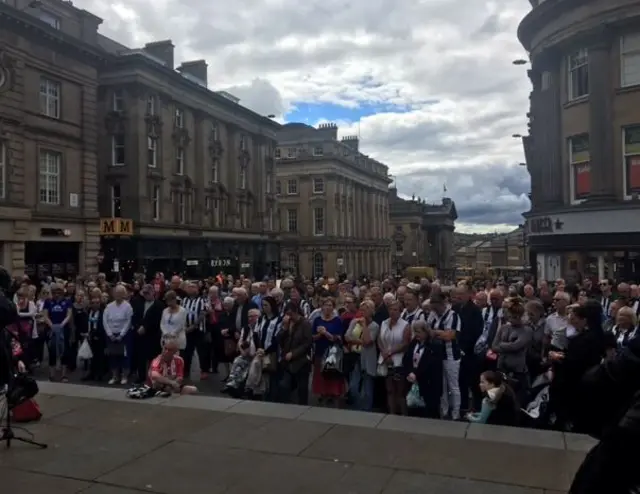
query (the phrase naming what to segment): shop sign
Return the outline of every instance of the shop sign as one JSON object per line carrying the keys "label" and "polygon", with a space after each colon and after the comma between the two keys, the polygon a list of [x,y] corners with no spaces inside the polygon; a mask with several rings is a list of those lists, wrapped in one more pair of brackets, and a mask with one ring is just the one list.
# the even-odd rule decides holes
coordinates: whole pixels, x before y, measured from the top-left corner
{"label": "shop sign", "polygon": [[133,221],[129,219],[119,218],[100,218],[100,235],[105,236],[129,236],[133,235]]}
{"label": "shop sign", "polygon": [[529,220],[529,232],[535,234],[548,233],[552,233],[554,230],[554,223],[550,217],[544,217],[540,218],[536,218]]}
{"label": "shop sign", "polygon": [[231,259],[225,258],[223,259],[214,259],[210,261],[211,268],[212,267],[231,267]]}

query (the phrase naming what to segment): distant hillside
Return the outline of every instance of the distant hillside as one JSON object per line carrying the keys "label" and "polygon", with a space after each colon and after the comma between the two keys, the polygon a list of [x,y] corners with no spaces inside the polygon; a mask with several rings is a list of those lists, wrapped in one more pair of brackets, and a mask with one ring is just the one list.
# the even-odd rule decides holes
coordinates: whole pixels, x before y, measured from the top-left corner
{"label": "distant hillside", "polygon": [[468,245],[476,241],[485,241],[493,238],[498,235],[494,233],[486,234],[470,234],[454,232],[454,248],[457,249]]}

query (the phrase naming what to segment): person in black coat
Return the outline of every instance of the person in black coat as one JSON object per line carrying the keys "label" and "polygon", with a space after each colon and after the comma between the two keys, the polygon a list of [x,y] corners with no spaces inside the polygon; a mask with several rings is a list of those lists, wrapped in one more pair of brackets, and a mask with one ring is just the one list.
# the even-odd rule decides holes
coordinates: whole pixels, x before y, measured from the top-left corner
{"label": "person in black coat", "polygon": [[239,332],[248,325],[248,314],[251,309],[260,309],[256,304],[249,299],[247,291],[243,288],[239,287],[233,289],[233,297],[235,301],[231,315],[231,320],[235,331]]}
{"label": "person in black coat", "polygon": [[640,337],[632,338],[624,349],[612,358],[606,359],[586,373],[582,381],[582,387],[584,408],[582,412],[588,422],[588,433],[601,440],[587,455],[576,473],[569,494],[627,494],[638,491],[640,484],[640,471],[637,467],[637,453],[640,453]]}
{"label": "person in black coat", "polygon": [[412,329],[415,336],[403,356],[402,371],[410,385],[417,383],[425,405],[423,409],[414,410],[413,413],[417,415],[435,419],[440,418],[440,402],[443,390],[443,373],[442,358],[437,348],[432,345],[430,333],[426,321],[419,319],[412,322]]}
{"label": "person in black coat", "polygon": [[132,327],[135,331],[134,336],[133,353],[133,365],[132,372],[138,383],[144,382],[147,378],[148,369],[151,361],[161,353],[161,336],[160,323],[165,306],[164,302],[155,298],[155,293],[152,285],[146,285],[141,289],[139,297],[135,297],[132,301],[133,314],[132,323]]}
{"label": "person in black coat", "polygon": [[108,365],[106,353],[106,335],[103,324],[103,312],[104,308],[100,297],[93,297],[89,302],[87,310],[86,333],[86,337],[91,349],[92,358],[89,364],[88,373],[81,379],[84,381],[101,381],[108,371]]}

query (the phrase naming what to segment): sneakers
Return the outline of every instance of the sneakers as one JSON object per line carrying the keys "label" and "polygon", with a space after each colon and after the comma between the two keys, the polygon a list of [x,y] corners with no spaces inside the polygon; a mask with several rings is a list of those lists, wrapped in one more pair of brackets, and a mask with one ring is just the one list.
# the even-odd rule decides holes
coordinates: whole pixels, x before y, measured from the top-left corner
{"label": "sneakers", "polygon": [[125,377],[124,377],[120,380],[120,384],[123,385],[129,384],[128,383],[128,379]]}
{"label": "sneakers", "polygon": [[111,378],[108,382],[109,385],[113,385],[117,383],[117,379],[115,378]]}

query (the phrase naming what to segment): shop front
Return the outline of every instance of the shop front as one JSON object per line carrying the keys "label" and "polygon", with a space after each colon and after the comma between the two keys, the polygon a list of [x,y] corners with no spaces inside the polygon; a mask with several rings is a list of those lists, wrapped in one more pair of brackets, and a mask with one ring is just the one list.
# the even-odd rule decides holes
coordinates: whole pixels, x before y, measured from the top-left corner
{"label": "shop front", "polygon": [[624,208],[566,210],[542,215],[527,215],[527,239],[533,268],[539,279],[554,280],[562,277],[577,281],[584,276],[596,279],[609,278],[620,280],[640,282],[640,207],[634,204]]}

